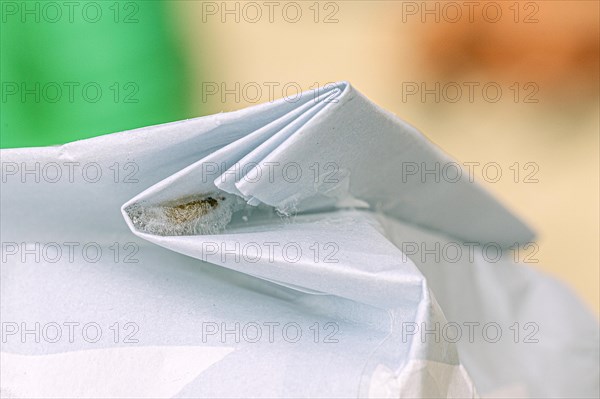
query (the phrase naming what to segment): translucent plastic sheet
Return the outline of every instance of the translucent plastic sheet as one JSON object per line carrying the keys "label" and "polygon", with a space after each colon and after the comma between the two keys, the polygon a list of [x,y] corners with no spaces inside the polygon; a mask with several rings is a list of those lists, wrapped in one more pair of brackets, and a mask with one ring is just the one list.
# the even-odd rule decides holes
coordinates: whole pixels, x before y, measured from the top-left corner
{"label": "translucent plastic sheet", "polygon": [[[421,179],[415,170],[430,170],[455,163],[412,127],[376,106],[344,82],[305,93],[295,101],[283,100],[235,112],[135,130],[52,147],[2,150],[1,389],[6,397],[519,397],[598,397],[598,322],[559,284],[523,265],[514,264],[506,253],[496,259],[467,249],[493,243],[500,251],[533,240],[533,232],[470,179]],[[422,255],[428,248],[466,248],[461,257]]]}

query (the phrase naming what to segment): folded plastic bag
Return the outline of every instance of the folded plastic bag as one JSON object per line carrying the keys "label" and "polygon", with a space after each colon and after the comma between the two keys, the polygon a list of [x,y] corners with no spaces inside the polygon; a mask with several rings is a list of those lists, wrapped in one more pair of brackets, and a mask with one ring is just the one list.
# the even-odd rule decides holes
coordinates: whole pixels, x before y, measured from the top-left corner
{"label": "folded plastic bag", "polygon": [[[414,128],[370,102],[347,83],[339,83],[298,96],[238,111],[114,134],[54,147],[2,150],[1,390],[6,397],[494,397],[598,396],[598,323],[560,284],[512,260],[508,248],[530,243],[533,233]],[[489,256],[490,246],[499,256]]]}

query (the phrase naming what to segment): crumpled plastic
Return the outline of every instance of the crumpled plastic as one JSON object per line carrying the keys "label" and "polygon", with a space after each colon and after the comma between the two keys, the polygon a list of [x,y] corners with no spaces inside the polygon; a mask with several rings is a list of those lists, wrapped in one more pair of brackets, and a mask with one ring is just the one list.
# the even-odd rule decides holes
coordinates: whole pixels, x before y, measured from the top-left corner
{"label": "crumpled plastic", "polygon": [[[508,248],[531,243],[535,233],[475,182],[466,178],[425,178],[419,173],[459,165],[411,126],[375,105],[344,81],[297,96],[237,111],[113,134],[53,147],[2,150],[2,229],[0,390],[9,397],[598,397],[599,334],[597,321],[564,286],[525,265],[514,263]],[[59,325],[65,334],[64,322],[95,323],[105,335],[97,341],[82,339],[33,339],[22,330]],[[97,261],[66,256],[26,255],[39,245],[43,248],[65,248],[66,243],[95,244],[104,255]],[[36,179],[34,163],[42,171],[48,165],[78,169],[91,165],[105,175],[97,179],[80,179],[78,175]],[[113,334],[129,322],[137,342]],[[489,244],[504,253],[493,259],[476,249]],[[440,256],[441,249],[459,250],[470,256]],[[129,263],[114,247],[134,249]]]}

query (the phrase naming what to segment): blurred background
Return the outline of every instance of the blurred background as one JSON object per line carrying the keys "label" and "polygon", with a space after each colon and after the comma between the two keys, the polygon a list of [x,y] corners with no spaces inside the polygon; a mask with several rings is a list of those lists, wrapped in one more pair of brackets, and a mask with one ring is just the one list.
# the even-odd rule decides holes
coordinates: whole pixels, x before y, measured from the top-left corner
{"label": "blurred background", "polygon": [[[1,1],[1,96],[0,143],[1,148],[52,145],[143,126],[238,109],[345,79],[373,101],[408,121],[460,162],[473,164],[476,178],[539,232],[539,246],[527,252],[528,265],[545,271],[567,283],[597,315],[600,311],[599,288],[599,120],[599,2],[593,1],[298,1],[167,1],[70,1]],[[503,173],[501,179],[486,171],[486,165],[497,165]]]}

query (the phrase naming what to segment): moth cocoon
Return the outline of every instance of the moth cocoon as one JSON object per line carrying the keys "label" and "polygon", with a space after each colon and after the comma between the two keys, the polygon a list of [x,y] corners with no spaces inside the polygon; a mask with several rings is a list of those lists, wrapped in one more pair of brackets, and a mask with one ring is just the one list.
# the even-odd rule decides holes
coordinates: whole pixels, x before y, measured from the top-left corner
{"label": "moth cocoon", "polygon": [[208,194],[194,195],[158,204],[151,204],[137,203],[130,206],[125,209],[134,226],[138,231],[154,235],[167,236],[198,235],[215,234],[222,232],[231,220],[233,213],[244,205],[238,197],[222,193],[216,194]]}

